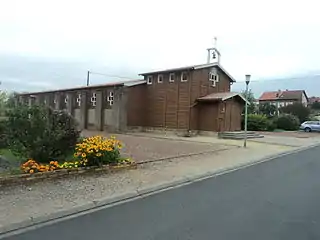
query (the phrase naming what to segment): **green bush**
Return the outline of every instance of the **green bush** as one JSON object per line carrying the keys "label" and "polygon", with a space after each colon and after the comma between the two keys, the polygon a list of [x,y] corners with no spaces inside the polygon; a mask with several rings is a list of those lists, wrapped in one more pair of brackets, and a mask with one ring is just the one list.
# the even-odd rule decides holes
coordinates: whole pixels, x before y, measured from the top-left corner
{"label": "green bush", "polygon": [[299,103],[293,103],[295,104],[291,104],[284,107],[280,108],[280,112],[286,114],[291,114],[297,117],[298,118],[300,123],[301,123],[307,120],[310,114],[310,110],[309,108],[304,106],[303,104]]}
{"label": "green bush", "polygon": [[0,120],[0,149],[6,148],[7,144],[5,129],[6,131],[6,122],[2,120]]}
{"label": "green bush", "polygon": [[276,124],[278,129],[289,130],[297,130],[299,126],[300,122],[298,118],[295,116],[291,114],[281,114],[276,120]]}
{"label": "green bush", "polygon": [[75,119],[64,111],[58,111],[41,106],[34,106],[30,107],[24,106],[20,106],[12,109],[8,112],[8,118],[6,122],[6,133],[8,146],[15,154],[19,156],[33,159],[39,162],[47,162],[58,159],[66,156],[72,152],[81,132],[77,130],[77,125]]}
{"label": "green bush", "polygon": [[274,118],[268,118],[267,131],[274,131],[277,127],[276,119]]}
{"label": "green bush", "polygon": [[255,114],[248,114],[247,129],[250,131],[267,131],[270,126],[270,122],[266,116],[265,115]]}

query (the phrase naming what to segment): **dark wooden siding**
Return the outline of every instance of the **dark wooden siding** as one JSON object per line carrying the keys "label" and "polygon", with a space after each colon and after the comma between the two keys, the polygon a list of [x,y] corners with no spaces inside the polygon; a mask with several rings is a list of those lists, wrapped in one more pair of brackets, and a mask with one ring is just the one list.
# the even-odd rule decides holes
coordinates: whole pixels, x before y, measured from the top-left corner
{"label": "dark wooden siding", "polygon": [[217,131],[218,129],[218,108],[219,104],[218,102],[214,103],[210,102],[212,103],[203,103],[199,104],[196,108],[198,111],[198,130],[207,131]]}
{"label": "dark wooden siding", "polygon": [[[148,83],[146,86],[146,96],[147,102],[146,111],[147,117],[146,126],[155,127],[163,127],[179,129],[179,128],[184,129],[188,128],[189,124],[190,95],[190,88],[191,76],[189,73],[187,82],[181,82],[181,72],[175,72],[175,82],[169,82],[169,73],[163,73],[163,82],[158,84],[158,74],[151,75],[153,78],[153,83],[149,85]],[[147,76],[144,78],[147,79]]]}
{"label": "dark wooden siding", "polygon": [[[219,81],[214,88],[209,80],[209,72],[212,70],[207,68],[205,69],[200,69],[187,72],[188,76],[188,82],[181,82],[181,72],[174,72],[175,76],[175,82],[169,82],[169,76],[170,72],[160,74],[163,75],[163,82],[158,84],[158,74],[152,74],[145,76],[145,80],[147,80],[148,76],[152,76],[153,84],[146,84],[146,91],[144,96],[145,102],[145,120],[143,126],[156,127],[163,127],[177,129],[199,129],[199,123],[198,118],[199,110],[196,106],[196,99],[211,93],[218,92],[230,92],[230,80],[223,72],[218,69],[215,69],[219,75]],[[131,125],[131,120],[128,119]]]}
{"label": "dark wooden siding", "polygon": [[[241,115],[243,107],[243,105],[239,100],[238,98],[234,98],[220,103],[220,106],[219,117],[220,125],[218,131],[237,131],[241,130]],[[222,113],[221,109],[225,109]]]}
{"label": "dark wooden siding", "polygon": [[146,85],[144,84],[140,84],[142,85],[139,85],[128,87],[127,92],[128,96],[127,101],[127,125],[130,126],[145,126],[146,124],[146,102],[147,104],[146,97]]}
{"label": "dark wooden siding", "polygon": [[[224,74],[221,70],[216,68],[217,73],[219,76],[219,82],[217,82],[215,87],[212,86],[212,82],[209,81],[209,74],[212,68],[203,68],[205,69],[200,69],[192,71],[192,76],[191,99],[191,105],[194,105],[196,103],[196,99],[200,97],[205,96],[212,93],[223,92],[230,92],[230,80],[227,75]],[[191,108],[190,121],[191,121],[190,128],[193,129],[198,129],[199,125],[198,109],[196,108]]]}

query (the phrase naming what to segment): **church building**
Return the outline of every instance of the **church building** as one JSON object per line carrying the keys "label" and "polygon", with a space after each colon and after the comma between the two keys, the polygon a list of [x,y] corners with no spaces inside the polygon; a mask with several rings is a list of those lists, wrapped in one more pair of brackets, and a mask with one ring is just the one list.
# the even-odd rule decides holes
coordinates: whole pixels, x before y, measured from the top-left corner
{"label": "church building", "polygon": [[199,131],[212,131],[217,132],[241,130],[241,114],[246,100],[241,94],[230,91],[230,86],[236,81],[220,64],[220,53],[215,47],[207,49],[208,57],[206,64],[202,64],[156,71],[140,73],[141,79],[130,81],[122,81],[90,86],[39,92],[25,93],[19,95],[19,102],[27,104],[44,104],[53,108],[66,110],[79,121],[81,128],[88,129],[123,132],[133,129],[162,129],[182,131],[186,130]]}

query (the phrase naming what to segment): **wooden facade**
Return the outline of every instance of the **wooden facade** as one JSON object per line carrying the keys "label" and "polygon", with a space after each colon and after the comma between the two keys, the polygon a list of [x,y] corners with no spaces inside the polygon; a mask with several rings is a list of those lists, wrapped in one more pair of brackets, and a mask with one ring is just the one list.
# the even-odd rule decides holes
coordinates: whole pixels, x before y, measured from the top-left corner
{"label": "wooden facade", "polygon": [[241,113],[245,101],[241,95],[230,92],[230,86],[235,80],[218,64],[205,64],[195,66],[141,74],[145,78],[139,80],[102,85],[43,92],[20,94],[20,102],[31,104],[45,104],[54,108],[67,111],[79,121],[82,128],[112,131],[124,131],[129,127],[162,128],[166,129],[214,131],[235,131],[241,129]]}
{"label": "wooden facade", "polygon": [[[241,114],[244,102],[240,97],[233,97],[225,101],[220,100],[208,101],[204,103],[196,101],[200,98],[215,93],[230,93],[230,86],[234,81],[218,64],[207,64],[204,65],[178,69],[172,69],[161,71],[142,74],[146,83],[129,88],[128,115],[128,126],[141,126],[155,128],[194,130],[215,131],[233,131],[241,129]],[[210,74],[214,73],[217,76],[215,81],[210,81]]]}

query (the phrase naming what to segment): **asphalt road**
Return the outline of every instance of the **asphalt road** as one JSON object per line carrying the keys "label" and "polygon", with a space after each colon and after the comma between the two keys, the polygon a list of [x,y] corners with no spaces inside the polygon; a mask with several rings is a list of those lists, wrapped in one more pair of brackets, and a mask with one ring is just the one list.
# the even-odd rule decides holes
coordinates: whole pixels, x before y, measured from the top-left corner
{"label": "asphalt road", "polygon": [[201,240],[273,240],[277,239],[288,240],[320,239],[320,146],[306,151],[283,157],[228,174],[196,183],[148,197],[72,219],[25,233],[7,238],[7,240],[127,240],[186,240],[190,239]]}

